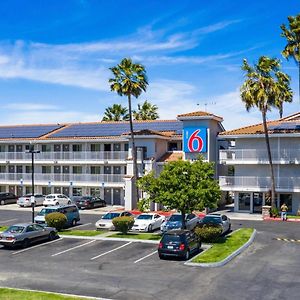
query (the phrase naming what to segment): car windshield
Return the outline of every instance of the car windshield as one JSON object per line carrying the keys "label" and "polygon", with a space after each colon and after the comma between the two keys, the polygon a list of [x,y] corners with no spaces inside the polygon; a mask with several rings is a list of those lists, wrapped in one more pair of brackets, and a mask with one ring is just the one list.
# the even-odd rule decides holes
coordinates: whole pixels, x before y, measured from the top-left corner
{"label": "car windshield", "polygon": [[178,235],[173,235],[165,234],[162,239],[162,241],[166,243],[173,242],[179,242],[181,241],[181,237]]}
{"label": "car windshield", "polygon": [[202,221],[204,223],[212,223],[216,224],[221,223],[221,218],[218,216],[205,216]]}
{"label": "car windshield", "polygon": [[118,213],[109,213],[105,214],[102,218],[102,219],[107,220],[112,219],[118,217],[119,217],[120,214]]}
{"label": "car windshield", "polygon": [[23,226],[17,226],[13,225],[15,226],[10,226],[6,231],[6,232],[15,233],[22,233],[25,227]]}
{"label": "car windshield", "polygon": [[43,216],[50,213],[58,211],[56,209],[48,208],[43,208],[38,214],[39,216]]}
{"label": "car windshield", "polygon": [[53,195],[49,195],[45,197],[48,199],[54,199],[56,197]]}
{"label": "car windshield", "polygon": [[83,200],[91,200],[92,198],[93,197],[84,196],[80,199]]}
{"label": "car windshield", "polygon": [[176,222],[180,221],[178,222],[182,221],[182,219],[181,215],[172,215],[169,220],[169,221],[174,222],[178,221]]}
{"label": "car windshield", "polygon": [[140,215],[136,218],[139,220],[151,220],[152,219],[152,215]]}

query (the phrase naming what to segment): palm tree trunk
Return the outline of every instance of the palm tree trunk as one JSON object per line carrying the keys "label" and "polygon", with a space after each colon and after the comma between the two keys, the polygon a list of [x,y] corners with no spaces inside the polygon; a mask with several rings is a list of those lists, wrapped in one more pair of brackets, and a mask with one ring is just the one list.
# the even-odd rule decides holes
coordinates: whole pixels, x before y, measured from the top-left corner
{"label": "palm tree trunk", "polygon": [[264,107],[262,111],[263,125],[265,134],[265,138],[266,142],[268,156],[271,174],[271,206],[274,207],[275,207],[275,181],[273,165],[272,160],[270,145],[268,131],[266,120],[266,110]]}
{"label": "palm tree trunk", "polygon": [[182,224],[181,229],[186,229],[186,224],[185,215],[185,211],[181,211]]}
{"label": "palm tree trunk", "polygon": [[281,101],[279,109],[280,120],[283,116],[283,104]]}
{"label": "palm tree trunk", "polygon": [[[299,103],[300,101],[300,61],[298,61],[298,90],[299,96],[298,94],[299,98]],[[299,54],[300,52],[300,47],[299,49]]]}
{"label": "palm tree trunk", "polygon": [[131,101],[131,95],[129,92],[128,97],[128,101],[129,115],[130,127],[130,131],[132,143],[132,149],[133,167],[133,193],[135,193],[135,195],[133,195],[136,199],[137,202],[138,200],[138,192],[136,183],[137,177],[137,153],[135,145],[134,133],[133,126],[132,114]]}

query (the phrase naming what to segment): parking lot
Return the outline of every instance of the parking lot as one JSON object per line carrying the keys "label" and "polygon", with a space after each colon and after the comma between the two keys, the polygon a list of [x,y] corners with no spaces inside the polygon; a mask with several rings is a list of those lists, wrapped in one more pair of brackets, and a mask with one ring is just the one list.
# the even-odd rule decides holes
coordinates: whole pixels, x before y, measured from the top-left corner
{"label": "parking lot", "polygon": [[[182,260],[160,260],[156,252],[157,245],[137,242],[98,240],[94,238],[88,239],[78,239],[65,237],[46,243],[40,244],[24,249],[13,249],[9,250],[0,248],[0,286],[34,289],[100,297],[111,299],[247,299],[286,299],[286,290],[288,289],[289,299],[297,299],[300,292],[298,263],[300,259],[300,243],[295,243],[276,240],[279,236],[292,239],[300,238],[298,224],[285,222],[233,221],[233,229],[244,227],[255,227],[258,232],[254,243],[247,250],[225,266],[221,268],[210,269],[186,266]],[[0,225],[9,225],[25,219],[30,219],[30,212],[9,211],[0,209]],[[99,218],[98,214],[82,214],[82,226]]]}

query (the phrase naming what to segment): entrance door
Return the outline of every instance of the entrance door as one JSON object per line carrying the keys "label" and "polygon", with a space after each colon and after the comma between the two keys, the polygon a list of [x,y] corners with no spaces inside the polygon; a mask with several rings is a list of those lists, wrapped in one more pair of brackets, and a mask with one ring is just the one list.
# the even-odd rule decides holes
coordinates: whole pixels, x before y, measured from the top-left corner
{"label": "entrance door", "polygon": [[22,196],[23,194],[23,186],[18,186],[17,189],[17,196]]}
{"label": "entrance door", "polygon": [[238,200],[238,210],[241,211],[250,211],[250,201],[251,197],[250,193],[239,193]]}
{"label": "entrance door", "polygon": [[111,199],[112,193],[112,192],[110,188],[105,188],[104,191],[104,199],[107,204],[112,205]]}
{"label": "entrance door", "polygon": [[262,213],[263,194],[264,193],[253,193],[253,213]]}
{"label": "entrance door", "polygon": [[113,191],[113,204],[116,205],[121,205],[121,189],[117,188],[114,188]]}

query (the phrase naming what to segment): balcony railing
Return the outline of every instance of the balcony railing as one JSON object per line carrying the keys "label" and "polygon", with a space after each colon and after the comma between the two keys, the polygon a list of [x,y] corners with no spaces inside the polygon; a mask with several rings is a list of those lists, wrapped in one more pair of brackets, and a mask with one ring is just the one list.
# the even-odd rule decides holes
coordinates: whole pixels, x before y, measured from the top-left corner
{"label": "balcony railing", "polygon": [[[44,161],[57,161],[62,160],[62,161],[66,160],[71,161],[97,161],[114,160],[118,160],[125,161],[128,157],[128,151],[85,151],[81,152],[41,152],[35,156],[35,162]],[[21,152],[0,152],[0,161],[25,160],[30,160],[31,156],[27,153]],[[137,159],[141,160],[143,152],[139,151],[137,153]]]}
{"label": "balcony railing", "polygon": [[[241,176],[219,176],[219,184],[222,190],[228,190],[252,190],[256,189],[269,191],[271,187],[271,177]],[[300,177],[276,177],[275,180],[275,190],[281,190],[292,191],[296,189],[300,189]]]}
{"label": "balcony railing", "polygon": [[[219,155],[219,159],[221,163],[249,162],[264,163],[268,163],[268,157],[267,150],[261,149],[232,149],[230,150],[220,150]],[[272,161],[275,163],[300,163],[300,149],[282,149],[278,150],[272,149],[271,151]]]}
{"label": "balcony railing", "polygon": [[[60,182],[74,183],[79,182],[94,183],[101,184],[102,182],[107,183],[123,183],[123,178],[126,174],[62,174],[46,173],[48,174],[42,173],[35,173],[34,175],[36,184],[37,183],[43,182],[47,183]],[[18,182],[20,184],[25,183],[31,183],[31,173],[26,174],[18,173],[0,173],[0,183]]]}

